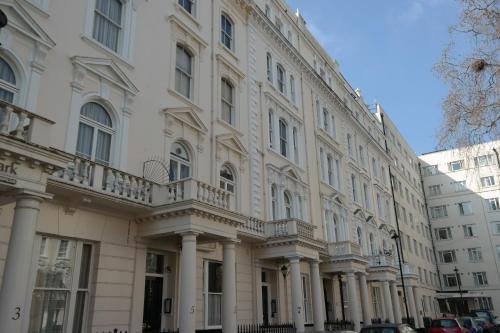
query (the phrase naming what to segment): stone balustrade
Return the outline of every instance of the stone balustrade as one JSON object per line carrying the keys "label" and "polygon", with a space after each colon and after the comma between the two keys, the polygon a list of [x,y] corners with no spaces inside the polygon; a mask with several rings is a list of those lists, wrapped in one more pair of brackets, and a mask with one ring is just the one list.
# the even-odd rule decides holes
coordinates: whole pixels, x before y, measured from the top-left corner
{"label": "stone balustrade", "polygon": [[336,256],[357,255],[361,256],[361,249],[359,245],[350,241],[339,241],[341,242],[329,243],[328,246],[328,251],[331,256]]}
{"label": "stone balustrade", "polygon": [[243,225],[239,226],[239,230],[244,233],[248,234],[262,238],[266,236],[265,231],[265,222],[256,218],[252,217],[249,217]]}
{"label": "stone balustrade", "polygon": [[268,237],[280,237],[296,235],[300,237],[310,239],[314,239],[314,232],[315,226],[313,225],[297,219],[287,219],[283,220],[272,221],[265,223],[265,232]]}
{"label": "stone balustrade", "polygon": [[0,134],[3,135],[11,136],[17,139],[43,146],[48,146],[50,143],[50,128],[55,122],[1,100],[0,101]]}
{"label": "stone balustrade", "polygon": [[368,256],[368,263],[369,267],[384,267],[388,266],[392,267],[396,267],[397,265],[394,257],[386,255],[376,255],[372,256]]}

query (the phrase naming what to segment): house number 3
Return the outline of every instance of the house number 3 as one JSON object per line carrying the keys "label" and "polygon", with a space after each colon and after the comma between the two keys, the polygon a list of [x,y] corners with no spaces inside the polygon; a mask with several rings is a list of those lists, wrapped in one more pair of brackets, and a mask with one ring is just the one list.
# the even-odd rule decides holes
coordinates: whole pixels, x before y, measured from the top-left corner
{"label": "house number 3", "polygon": [[19,307],[15,307],[15,312],[13,317],[10,318],[13,320],[18,320],[20,317],[20,312],[21,308]]}

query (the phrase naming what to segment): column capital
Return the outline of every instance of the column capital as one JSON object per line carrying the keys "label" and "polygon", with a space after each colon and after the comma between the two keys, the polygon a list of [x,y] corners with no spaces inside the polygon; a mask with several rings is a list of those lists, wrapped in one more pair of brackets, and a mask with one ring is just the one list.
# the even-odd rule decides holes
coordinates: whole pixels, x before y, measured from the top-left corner
{"label": "column capital", "polygon": [[314,265],[319,265],[321,262],[321,260],[317,259],[312,259],[308,260],[309,262],[309,264]]}
{"label": "column capital", "polygon": [[190,237],[194,237],[195,240],[197,236],[201,234],[201,232],[199,232],[192,230],[183,230],[181,231],[175,232],[175,234],[181,235],[183,239],[190,238]]}
{"label": "column capital", "polygon": [[39,201],[40,203],[44,201],[45,200],[50,200],[52,199],[54,195],[49,193],[36,191],[27,189],[18,189],[15,191],[15,195],[16,199],[30,199]]}
{"label": "column capital", "polygon": [[300,263],[300,261],[302,257],[300,256],[289,256],[291,257],[287,257],[287,258],[291,264],[298,263]]}
{"label": "column capital", "polygon": [[234,248],[236,244],[241,243],[241,240],[236,238],[228,238],[221,241],[219,242],[225,247],[232,247]]}
{"label": "column capital", "polygon": [[347,277],[355,277],[355,273],[357,272],[354,271],[346,271],[345,274]]}

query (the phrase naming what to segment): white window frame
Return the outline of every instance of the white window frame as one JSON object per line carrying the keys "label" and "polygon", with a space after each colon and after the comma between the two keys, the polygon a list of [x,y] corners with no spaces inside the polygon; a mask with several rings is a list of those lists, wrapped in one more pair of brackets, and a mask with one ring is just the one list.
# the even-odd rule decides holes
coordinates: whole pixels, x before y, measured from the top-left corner
{"label": "white window frame", "polygon": [[493,175],[489,175],[491,176],[480,177],[480,183],[481,187],[491,187],[496,185],[495,177]]}
{"label": "white window frame", "polygon": [[[456,261],[456,255],[455,250],[442,250],[444,251],[439,251],[439,256],[441,265],[442,264],[446,264],[455,263]],[[450,257],[451,261],[447,261],[446,259],[449,255]]]}
{"label": "white window frame", "polygon": [[450,172],[454,172],[462,170],[464,167],[464,160],[457,160],[448,163],[448,168]]}
{"label": "white window frame", "polygon": [[[203,289],[204,301],[204,325],[206,329],[218,329],[222,328],[222,313],[223,309],[221,304],[221,325],[208,325],[208,299],[209,294],[215,294],[220,295],[223,300],[223,291],[219,293],[213,293],[215,292],[208,293],[209,279],[209,264],[217,264],[222,266],[222,263],[214,260],[204,260],[204,285]],[[222,299],[220,303],[222,304]]]}
{"label": "white window frame", "polygon": [[467,225],[463,225],[464,237],[467,238],[472,238],[477,237],[477,225],[473,224],[465,224]]}
{"label": "white window frame", "polygon": [[[220,42],[224,47],[233,52],[234,52],[235,48],[235,41],[234,37],[235,33],[235,27],[234,20],[225,12],[221,12],[220,19],[220,31],[221,33],[220,38]],[[230,24],[230,31],[229,33],[225,30],[222,28],[222,24],[223,18]],[[229,40],[229,46],[227,46],[223,40],[223,37],[227,37]]]}
{"label": "white window frame", "polygon": [[500,202],[498,197],[494,198],[491,198],[485,199],[488,207],[488,209],[490,212],[493,211],[499,211],[500,209]]}
{"label": "white window frame", "polygon": [[483,260],[482,250],[481,247],[475,247],[473,248],[469,248],[467,249],[468,261],[472,263],[482,262]]}
{"label": "white window frame", "polygon": [[473,213],[472,204],[473,203],[469,201],[467,202],[462,202],[458,203],[459,210],[459,214],[462,216],[466,216],[474,214]]}
{"label": "white window frame", "polygon": [[487,276],[486,272],[473,272],[472,274],[475,287],[479,287],[488,286]]}

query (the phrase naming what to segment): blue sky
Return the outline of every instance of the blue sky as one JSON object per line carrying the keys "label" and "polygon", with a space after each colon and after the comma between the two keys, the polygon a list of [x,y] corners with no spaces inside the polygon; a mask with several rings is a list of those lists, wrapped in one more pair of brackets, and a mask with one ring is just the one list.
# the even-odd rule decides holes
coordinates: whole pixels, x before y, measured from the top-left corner
{"label": "blue sky", "polygon": [[441,120],[441,103],[448,90],[432,70],[433,65],[439,60],[442,50],[451,39],[447,28],[457,21],[460,10],[458,3],[454,0],[286,0],[294,11],[297,7],[305,19],[309,29],[331,56],[339,62],[341,72],[354,88],[360,88],[366,103],[371,104],[378,101],[398,127],[404,137],[418,154],[434,150],[436,146],[436,136]]}

